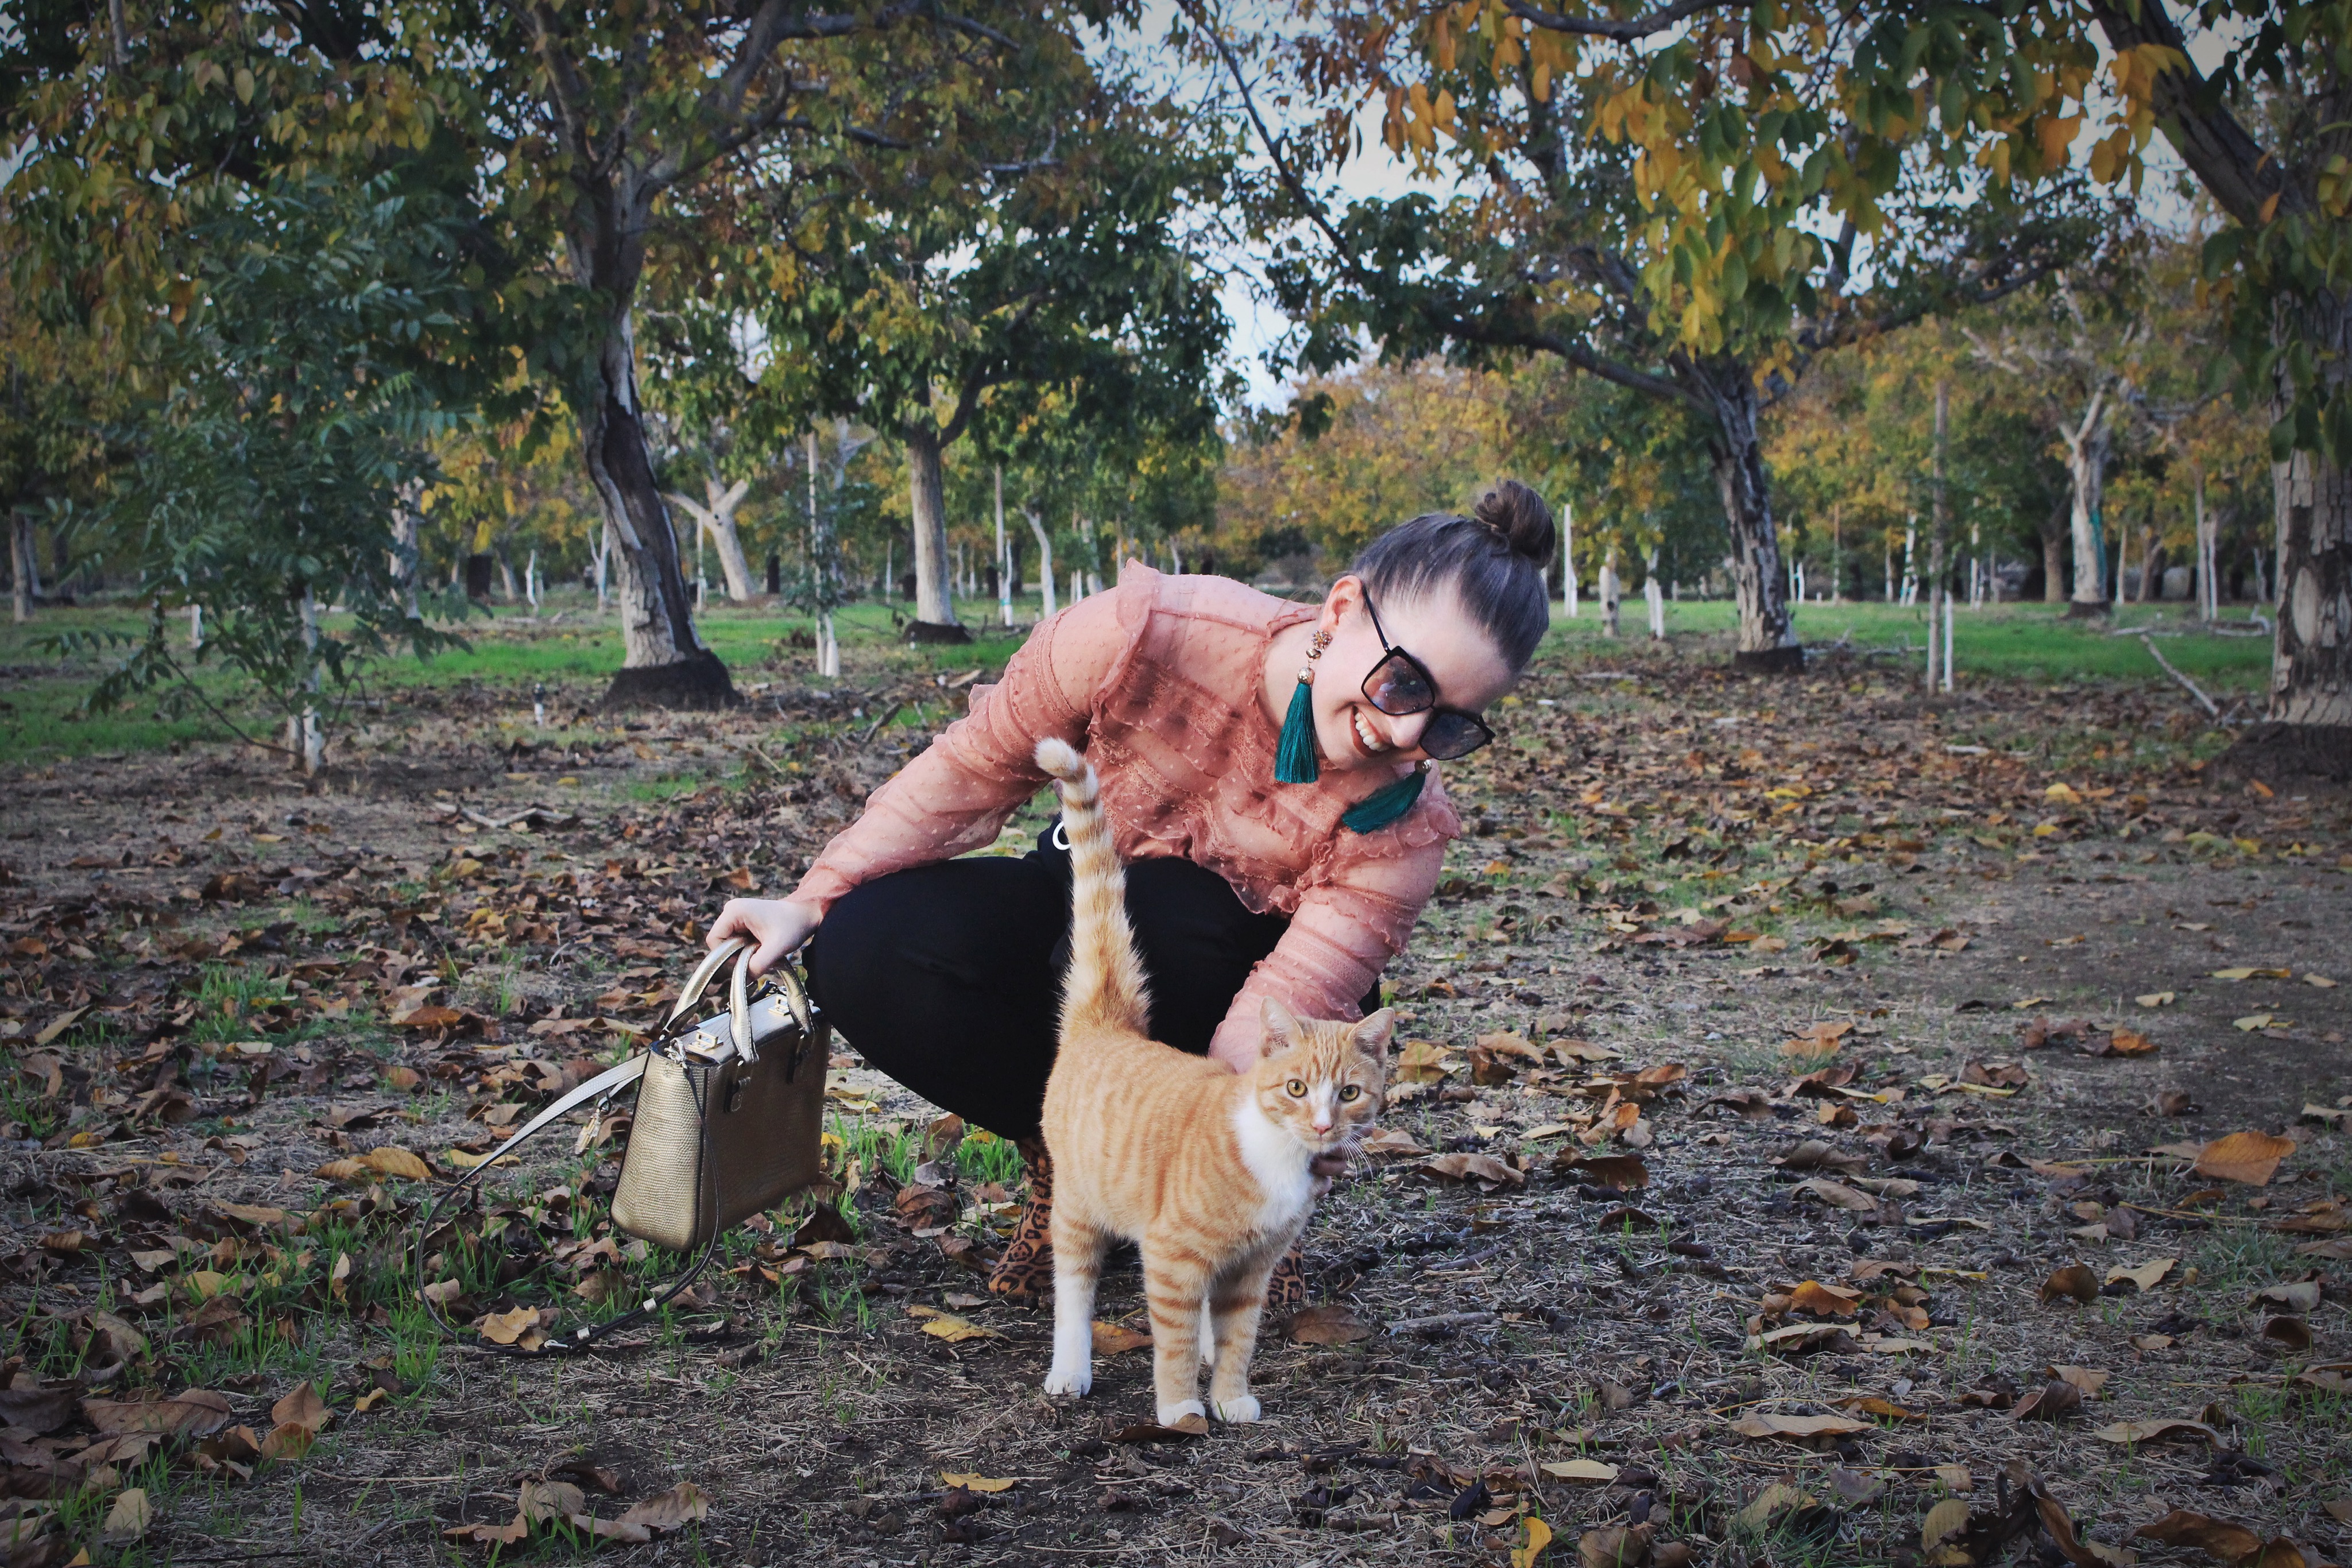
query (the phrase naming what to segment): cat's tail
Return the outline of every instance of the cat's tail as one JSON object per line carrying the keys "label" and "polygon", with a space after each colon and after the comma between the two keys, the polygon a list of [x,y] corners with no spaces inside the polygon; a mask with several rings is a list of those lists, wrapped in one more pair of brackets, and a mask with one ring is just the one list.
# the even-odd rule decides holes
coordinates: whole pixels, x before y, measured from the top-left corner
{"label": "cat's tail", "polygon": [[1125,879],[1098,799],[1098,782],[1094,769],[1074,747],[1056,737],[1039,740],[1034,754],[1038,766],[1055,779],[1062,805],[1062,823],[1073,867],[1071,960],[1065,982],[1061,1020],[1064,1038],[1079,1028],[1113,1028],[1139,1034],[1148,1031],[1149,997],[1124,903]]}

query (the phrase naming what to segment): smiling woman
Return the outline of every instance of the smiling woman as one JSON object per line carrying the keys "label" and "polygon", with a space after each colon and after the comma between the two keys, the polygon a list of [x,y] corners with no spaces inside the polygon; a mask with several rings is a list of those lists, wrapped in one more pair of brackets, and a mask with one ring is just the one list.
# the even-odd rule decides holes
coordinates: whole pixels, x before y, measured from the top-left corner
{"label": "smiling woman", "polygon": [[[1045,1171],[1037,1134],[1069,933],[1069,857],[1050,841],[1025,857],[954,858],[992,843],[1008,817],[1045,782],[1034,752],[1045,736],[1082,747],[1098,773],[1104,811],[1128,876],[1127,905],[1151,987],[1151,1037],[1240,1070],[1259,1059],[1265,999],[1305,1019],[1352,1020],[1377,1005],[1378,980],[1435,887],[1446,841],[1461,831],[1434,766],[1492,738],[1481,713],[1514,685],[1548,625],[1543,572],[1555,546],[1549,507],[1522,484],[1501,481],[1468,517],[1433,513],[1377,538],[1315,607],[1290,603],[1220,577],[1165,575],[1129,562],[1114,591],[1087,598],[1041,624],[994,685],[973,688],[971,712],[872,797],[857,822],[831,842],[788,899],[730,901],[710,937],[752,936],[761,970],[807,941],[811,989],[841,1035],[876,1065],[935,1103],[1022,1145],[1033,1168],[1032,1209],[991,1283],[1006,1294],[1028,1294],[1042,1280]],[[1302,1302],[1296,1266],[1276,1280],[1276,1311]]]}

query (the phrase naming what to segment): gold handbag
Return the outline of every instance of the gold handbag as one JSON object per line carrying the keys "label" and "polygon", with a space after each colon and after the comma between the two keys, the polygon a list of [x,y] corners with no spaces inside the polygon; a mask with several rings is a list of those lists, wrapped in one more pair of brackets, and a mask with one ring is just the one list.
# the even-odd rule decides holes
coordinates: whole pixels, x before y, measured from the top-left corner
{"label": "gold handbag", "polygon": [[[632,1311],[530,1352],[486,1343],[477,1348],[506,1354],[583,1349],[664,1305],[699,1276],[725,1231],[819,1180],[829,1029],[786,962],[754,988],[748,974],[751,944],[735,937],[708,954],[688,979],[662,1031],[628,1060],[558,1097],[437,1197],[418,1229],[418,1282],[421,1294],[428,1245],[441,1205],[468,1188],[501,1157],[581,1104],[597,1101],[598,1113],[628,1083],[638,1083],[638,1101],[611,1211],[616,1228],[659,1247],[699,1253],[688,1271]],[[726,1013],[680,1028],[721,966],[735,958]],[[425,1296],[426,1306],[439,1322],[438,1305]]]}

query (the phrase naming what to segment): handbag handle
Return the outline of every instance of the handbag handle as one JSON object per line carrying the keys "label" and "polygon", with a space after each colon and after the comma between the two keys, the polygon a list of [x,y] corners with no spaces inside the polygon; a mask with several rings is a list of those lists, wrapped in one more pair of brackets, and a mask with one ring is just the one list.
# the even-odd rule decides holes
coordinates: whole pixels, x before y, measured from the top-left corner
{"label": "handbag handle", "polygon": [[737,936],[729,938],[709,952],[690,975],[664,1026],[666,1030],[676,1025],[700,998],[719,967],[730,958],[751,948],[753,945],[745,937]]}
{"label": "handbag handle", "polygon": [[[440,1209],[446,1201],[474,1186],[499,1159],[589,1099],[606,1098],[641,1079],[653,1055],[651,1046],[557,1098],[458,1179],[436,1194],[416,1232],[416,1274],[419,1295],[436,1327],[455,1337],[456,1331],[424,1291],[427,1243]],[[751,1040],[748,967],[754,946],[743,938],[730,938],[698,964],[664,1028],[672,1028],[702,994],[718,969],[731,956],[738,959],[730,980],[730,1014],[731,1040],[747,1064],[757,1061],[756,1043]],[[580,1327],[567,1339],[551,1338],[537,1351],[493,1343],[468,1343],[467,1348],[484,1354],[532,1357],[587,1351],[614,1333],[650,1316],[696,1281],[715,1255],[721,1233],[715,1226],[690,1268],[641,1306],[600,1324]],[[813,1013],[789,960],[772,973],[805,1040],[814,1040]],[[698,1108],[706,1120],[709,1112],[698,1096]]]}

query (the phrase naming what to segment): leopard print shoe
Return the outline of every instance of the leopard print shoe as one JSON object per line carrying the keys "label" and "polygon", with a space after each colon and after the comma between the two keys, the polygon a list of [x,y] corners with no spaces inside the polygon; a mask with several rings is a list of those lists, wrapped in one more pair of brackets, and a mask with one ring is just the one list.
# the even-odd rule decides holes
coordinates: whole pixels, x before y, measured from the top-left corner
{"label": "leopard print shoe", "polygon": [[989,1274],[988,1291],[1019,1301],[1034,1301],[1050,1297],[1053,1281],[1053,1261],[1050,1239],[1052,1203],[1052,1164],[1042,1139],[1017,1140],[1016,1146],[1030,1174],[1027,1200],[1013,1234]]}
{"label": "leopard print shoe", "polygon": [[1269,1319],[1289,1319],[1311,1305],[1309,1288],[1303,1268],[1303,1240],[1295,1243],[1276,1266],[1268,1279],[1265,1314]]}

